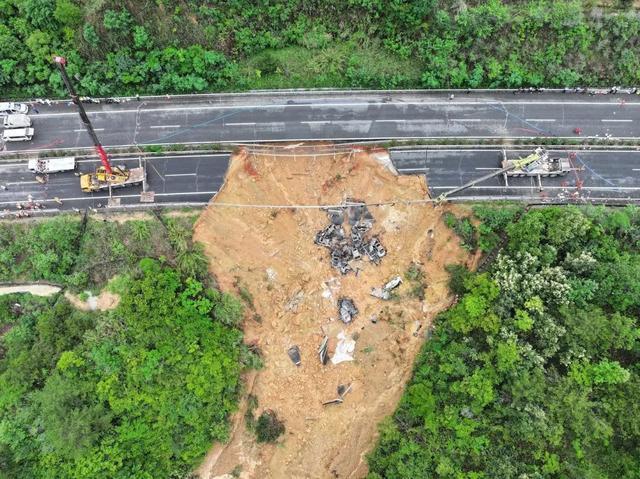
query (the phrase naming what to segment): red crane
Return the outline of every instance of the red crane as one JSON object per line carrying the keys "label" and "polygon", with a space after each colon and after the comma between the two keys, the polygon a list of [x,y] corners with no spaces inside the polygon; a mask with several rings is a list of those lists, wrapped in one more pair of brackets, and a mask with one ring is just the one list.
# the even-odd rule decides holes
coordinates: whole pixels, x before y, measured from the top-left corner
{"label": "red crane", "polygon": [[100,157],[101,162],[107,175],[112,175],[113,173],[112,168],[106,153],[97,136],[81,102],[78,97],[66,71],[66,59],[61,56],[55,56],[54,60],[60,71],[64,83],[68,90],[72,100],[78,107],[81,119],[94,144],[96,150]]}

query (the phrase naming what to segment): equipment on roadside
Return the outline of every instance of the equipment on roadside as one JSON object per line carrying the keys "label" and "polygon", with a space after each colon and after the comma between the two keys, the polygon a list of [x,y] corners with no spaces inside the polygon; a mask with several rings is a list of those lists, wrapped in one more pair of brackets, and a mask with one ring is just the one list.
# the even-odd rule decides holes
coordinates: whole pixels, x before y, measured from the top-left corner
{"label": "equipment on roadside", "polygon": [[60,71],[64,83],[68,90],[73,102],[78,108],[81,119],[91,139],[100,158],[102,165],[95,170],[95,172],[82,174],[80,177],[80,185],[83,192],[89,193],[107,189],[143,184],[145,177],[145,171],[144,167],[135,168],[129,169],[125,166],[112,167],[106,153],[99,140],[87,115],[81,100],[76,93],[69,77],[66,71],[66,58],[57,55],[54,60]]}
{"label": "equipment on roadside", "polygon": [[[503,163],[503,167],[464,184],[461,186],[445,192],[440,195],[436,198],[435,203],[437,205],[447,200],[448,197],[487,180],[499,175],[504,175],[505,179],[508,172],[512,170],[524,170],[527,166],[535,163],[539,164],[548,160],[548,153],[543,148],[539,147],[531,154],[525,157],[514,160],[506,160],[506,154],[503,150],[503,155],[504,159]],[[507,162],[506,167],[504,161]]]}
{"label": "equipment on roadside", "polygon": [[60,158],[46,158],[32,159],[28,161],[28,169],[32,172],[38,174],[46,174],[62,172],[73,171],[76,169],[76,161],[75,157],[62,157]]}

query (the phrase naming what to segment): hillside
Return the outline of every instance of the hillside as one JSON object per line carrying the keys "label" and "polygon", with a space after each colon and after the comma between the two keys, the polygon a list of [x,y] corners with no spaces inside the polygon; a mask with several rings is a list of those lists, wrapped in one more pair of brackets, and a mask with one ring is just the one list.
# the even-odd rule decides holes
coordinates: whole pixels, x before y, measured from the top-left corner
{"label": "hillside", "polygon": [[0,86],[3,98],[65,96],[61,82],[51,65],[52,53],[69,56],[70,73],[78,76],[80,94],[94,96],[181,93],[269,88],[314,87],[428,88],[454,88],[638,84],[640,80],[640,20],[632,1],[554,0],[448,2],[443,0],[311,2],[300,0],[250,2],[238,0],[206,4],[193,0],[129,1],[101,0],[0,0]]}

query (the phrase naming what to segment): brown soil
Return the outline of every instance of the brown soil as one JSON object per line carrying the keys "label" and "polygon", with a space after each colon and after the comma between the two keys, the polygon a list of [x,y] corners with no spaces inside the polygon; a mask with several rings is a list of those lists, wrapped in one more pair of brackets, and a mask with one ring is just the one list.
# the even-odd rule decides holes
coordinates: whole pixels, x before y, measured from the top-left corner
{"label": "brown soil", "polygon": [[103,311],[114,309],[117,307],[120,301],[120,296],[105,290],[101,292],[98,296],[90,296],[86,301],[82,301],[78,296],[69,292],[65,292],[65,297],[74,307],[83,311],[92,311],[96,310]]}
{"label": "brown soil", "polygon": [[[258,397],[258,414],[265,409],[273,409],[287,426],[277,445],[258,445],[243,423],[243,410],[236,414],[230,444],[213,447],[197,472],[204,479],[230,473],[238,465],[243,478],[360,478],[367,474],[366,455],[376,442],[378,422],[393,412],[412,371],[412,366],[433,317],[451,303],[444,264],[475,261],[459,247],[458,241],[442,222],[443,209],[427,204],[406,205],[402,200],[424,199],[428,194],[422,177],[398,176],[382,165],[388,157],[385,152],[332,153],[330,147],[317,147],[315,156],[308,150],[281,148],[268,155],[250,154],[244,149],[232,157],[226,183],[196,224],[194,239],[203,243],[214,275],[224,290],[246,288],[253,298],[244,325],[246,341],[258,345],[263,354],[265,368],[251,376],[246,389]],[[231,204],[308,205],[342,203],[348,197],[371,203],[394,201],[393,205],[369,207],[376,221],[371,232],[379,236],[388,253],[379,266],[362,260],[359,274],[343,276],[330,266],[328,251],[313,244],[314,234],[328,224],[327,213],[317,209],[289,208],[280,209],[242,208],[227,206]],[[407,281],[396,290],[399,298],[384,302],[369,295],[371,287],[382,285],[392,277],[404,274],[412,262],[421,264],[427,284],[424,303],[411,296],[412,285]],[[325,333],[331,338],[330,349],[334,348],[340,330],[357,338],[353,362],[322,366],[316,351]],[[336,301],[341,296],[353,297],[360,313],[348,327],[337,319]],[[322,402],[336,397],[338,384],[353,385],[342,404],[323,407]],[[302,365],[296,368],[287,355],[287,348],[298,344],[302,357]],[[378,323],[371,323],[370,316],[378,315]]]}

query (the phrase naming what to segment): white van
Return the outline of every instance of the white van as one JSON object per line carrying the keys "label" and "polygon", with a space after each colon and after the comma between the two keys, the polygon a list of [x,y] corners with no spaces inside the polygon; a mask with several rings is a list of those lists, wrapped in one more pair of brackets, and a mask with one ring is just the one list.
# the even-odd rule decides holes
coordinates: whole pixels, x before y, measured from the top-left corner
{"label": "white van", "polygon": [[32,123],[31,118],[24,114],[10,114],[4,117],[3,124],[5,128],[24,128],[31,127]]}
{"label": "white van", "polygon": [[2,136],[2,140],[6,142],[21,141],[27,141],[31,140],[34,134],[34,128],[20,128],[18,129],[8,129],[4,130]]}

